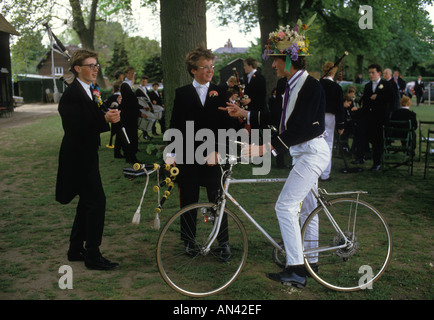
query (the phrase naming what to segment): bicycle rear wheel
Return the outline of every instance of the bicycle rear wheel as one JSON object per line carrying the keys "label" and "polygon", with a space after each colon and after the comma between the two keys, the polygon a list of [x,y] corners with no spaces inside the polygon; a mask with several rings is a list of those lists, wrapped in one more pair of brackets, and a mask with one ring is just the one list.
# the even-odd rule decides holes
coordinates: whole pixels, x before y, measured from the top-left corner
{"label": "bicycle rear wheel", "polygon": [[[339,291],[355,291],[373,287],[373,283],[383,274],[391,258],[392,244],[391,233],[385,220],[378,210],[366,202],[349,198],[340,198],[329,201],[327,208],[345,236],[338,233],[325,212],[323,207],[319,206],[308,217],[302,228],[302,234],[305,256],[305,265],[311,275],[320,283],[328,288]],[[319,234],[316,238],[310,232],[316,223],[319,223]],[[309,262],[318,264],[318,273],[314,272]],[[351,240],[345,244],[345,238]],[[346,244],[341,248],[335,247]],[[314,251],[318,253],[306,254]]]}
{"label": "bicycle rear wheel", "polygon": [[[220,232],[227,231],[229,235],[229,241],[231,253],[230,261],[223,262],[220,255],[221,249],[217,238],[213,243],[209,252],[204,252],[204,247],[208,244],[216,216],[216,205],[212,203],[196,203],[182,209],[173,215],[163,228],[158,239],[156,256],[159,272],[166,283],[179,293],[193,297],[202,297],[215,294],[227,288],[237,278],[245,264],[248,251],[247,235],[242,223],[236,215],[226,208],[223,213],[228,217],[227,230],[222,230],[223,224]],[[191,216],[191,212],[195,212],[196,230],[189,233],[196,235],[188,240],[194,244],[194,253],[187,254],[185,248],[184,237],[181,241],[181,220]]]}

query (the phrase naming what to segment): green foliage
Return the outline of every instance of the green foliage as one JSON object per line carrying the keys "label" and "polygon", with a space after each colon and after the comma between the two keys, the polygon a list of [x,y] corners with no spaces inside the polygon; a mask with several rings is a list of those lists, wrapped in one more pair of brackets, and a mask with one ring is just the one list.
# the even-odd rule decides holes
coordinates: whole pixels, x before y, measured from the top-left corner
{"label": "green foliage", "polygon": [[161,82],[163,78],[162,64],[161,57],[159,54],[157,54],[148,59],[145,59],[143,71],[143,75],[145,75],[149,77],[149,82],[151,83],[155,81]]}
{"label": "green foliage", "polygon": [[131,65],[134,67],[137,73],[136,78],[143,75],[151,76],[147,74],[142,74],[143,70],[144,70],[147,63],[152,63],[152,61],[156,55],[161,56],[161,49],[159,43],[155,40],[151,40],[147,37],[142,37],[136,36],[134,37],[125,37],[125,48],[128,54],[130,66]]}
{"label": "green foliage", "polygon": [[125,46],[123,41],[117,41],[114,45],[113,54],[112,58],[108,65],[105,69],[105,73],[108,78],[109,76],[109,79],[114,79],[114,75],[116,71],[121,70],[123,71],[129,64],[128,56],[126,51]]}
{"label": "green foliage", "polygon": [[[275,0],[277,3],[279,24],[288,24],[288,13],[294,10],[300,10],[300,17],[305,20],[315,12],[319,15],[310,29],[309,37],[312,55],[309,59],[309,65],[314,71],[318,71],[326,60],[334,61],[348,50],[350,54],[346,61],[347,67],[345,71],[347,80],[353,80],[359,69],[364,71],[369,63],[376,62],[386,67],[399,69],[405,74],[410,73],[415,74],[429,72],[434,65],[433,55],[434,37],[433,26],[424,7],[428,4],[432,4],[432,0],[420,0],[416,1],[398,0],[387,1],[381,0],[357,0],[343,1],[329,0],[305,1],[307,2]],[[214,8],[222,25],[226,25],[230,21],[237,21],[244,31],[250,30],[252,26],[258,23],[257,7],[247,0],[243,4],[233,0],[211,0],[207,3]],[[373,9],[373,29],[360,29],[358,23],[361,16],[359,9],[361,5],[370,5]]]}
{"label": "green foliage", "polygon": [[242,26],[239,31],[243,32],[244,31],[248,32],[256,26],[258,20],[257,11],[257,0],[247,0],[243,1],[233,0],[207,0],[207,9],[213,8],[218,14],[218,19],[222,25],[227,25],[231,22],[235,22],[239,25]]}
{"label": "green foliage", "polygon": [[127,13],[131,13],[131,0],[114,1],[112,0],[99,0],[99,9],[100,13],[103,17],[107,17],[119,12],[123,10],[127,11]]}
{"label": "green foliage", "polygon": [[[99,61],[103,68],[109,66],[109,61],[111,61],[113,57],[116,48],[116,44],[123,43],[126,36],[122,26],[119,22],[101,21],[96,23],[95,34],[95,38],[94,43],[95,49],[99,54]],[[112,73],[108,73],[103,69],[105,75],[110,78],[114,75]]]}
{"label": "green foliage", "polygon": [[24,74],[29,73],[31,74],[36,73],[36,66],[37,64],[48,50],[48,48],[42,45],[42,39],[43,35],[41,31],[37,32],[30,32],[24,31],[15,43],[12,44],[11,48],[12,64],[12,68],[14,75],[19,74]]}

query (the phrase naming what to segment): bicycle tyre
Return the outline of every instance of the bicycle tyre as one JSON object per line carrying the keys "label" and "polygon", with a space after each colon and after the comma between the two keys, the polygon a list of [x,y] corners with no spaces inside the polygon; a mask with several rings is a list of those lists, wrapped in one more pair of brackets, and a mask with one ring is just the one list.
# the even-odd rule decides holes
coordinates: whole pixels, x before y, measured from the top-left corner
{"label": "bicycle tyre", "polygon": [[232,284],[240,274],[246,262],[248,251],[247,233],[240,219],[226,207],[224,211],[228,219],[229,242],[232,256],[229,261],[223,263],[219,257],[219,245],[216,238],[208,254],[200,253],[192,257],[186,254],[184,242],[181,240],[180,225],[181,218],[193,210],[197,212],[196,223],[196,235],[194,240],[197,248],[201,248],[208,238],[211,232],[213,224],[213,217],[216,205],[212,203],[196,203],[183,208],[172,216],[162,229],[157,243],[156,256],[158,269],[165,282],[174,290],[184,295],[192,297],[203,297],[219,293]]}
{"label": "bicycle tyre", "polygon": [[[373,288],[373,283],[381,277],[390,261],[392,250],[392,239],[390,230],[384,218],[379,211],[367,202],[350,198],[337,198],[329,201],[327,207],[339,226],[346,236],[354,240],[345,248],[330,250],[318,253],[317,256],[307,254],[305,250],[339,245],[344,243],[342,236],[337,232],[326,215],[323,206],[317,207],[307,218],[302,228],[302,236],[305,254],[305,266],[313,278],[321,284],[330,289],[338,291],[347,292]],[[316,216],[319,220],[319,238],[314,240],[308,231],[317,221]],[[314,272],[309,262],[315,262],[317,259],[318,273]],[[354,222],[353,214],[357,204],[357,217]],[[355,226],[354,234],[351,230]]]}

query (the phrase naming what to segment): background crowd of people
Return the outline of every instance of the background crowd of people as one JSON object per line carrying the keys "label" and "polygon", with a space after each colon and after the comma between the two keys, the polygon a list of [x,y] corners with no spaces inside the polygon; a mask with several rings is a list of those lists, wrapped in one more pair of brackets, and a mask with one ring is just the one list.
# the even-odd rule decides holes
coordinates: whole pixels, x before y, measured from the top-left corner
{"label": "background crowd of people", "polygon": [[[342,139],[346,149],[355,158],[350,162],[355,165],[363,164],[368,158],[373,160],[372,171],[380,170],[383,144],[383,127],[392,117],[404,120],[415,118],[415,113],[410,110],[411,100],[401,98],[416,96],[416,107],[422,103],[425,86],[420,75],[412,88],[407,88],[405,81],[397,70],[383,69],[379,64],[373,64],[368,67],[369,81],[364,81],[361,73],[355,80],[356,84],[364,84],[364,92],[357,92],[356,86],[350,85],[343,91],[342,87],[335,79],[337,68],[328,60],[323,66],[320,82],[326,94],[326,120],[327,142],[331,151],[337,138]],[[122,134],[120,123],[112,125],[110,144],[114,149],[114,158],[125,158],[128,163],[139,162],[136,156],[138,149],[138,131],[142,133],[144,139],[149,140],[166,130],[164,111],[163,91],[159,91],[159,82],[152,83],[152,89],[148,88],[148,76],[141,76],[139,84],[135,84],[135,71],[132,67],[116,72],[112,96],[103,102],[107,108],[116,100],[121,109],[126,110],[122,113],[122,119],[127,135]],[[243,75],[240,79],[234,75],[219,85],[227,100],[238,103],[248,110],[253,111],[268,110],[281,113],[281,106],[276,101],[277,94],[283,95],[284,83],[278,81],[270,96],[266,95],[266,80],[258,68],[258,60],[248,57],[244,62]],[[282,169],[291,167],[291,160],[281,154],[275,157],[275,166]],[[320,179],[322,181],[330,181],[332,160]],[[346,145],[351,137],[352,145]],[[157,133],[157,122],[161,131]],[[416,120],[413,129],[417,128]],[[400,116],[392,116],[395,112]],[[155,116],[158,109],[159,116]],[[246,130],[250,126],[245,124]]]}

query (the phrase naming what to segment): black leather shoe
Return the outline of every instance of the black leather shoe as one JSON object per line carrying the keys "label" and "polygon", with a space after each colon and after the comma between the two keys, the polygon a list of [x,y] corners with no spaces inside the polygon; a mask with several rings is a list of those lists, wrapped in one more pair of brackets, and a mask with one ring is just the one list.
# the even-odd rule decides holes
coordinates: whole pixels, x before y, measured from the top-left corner
{"label": "black leather shoe", "polygon": [[228,242],[225,242],[219,246],[219,259],[224,262],[225,262],[229,261],[232,255],[231,252],[230,247]]}
{"label": "black leather shoe", "polygon": [[[318,265],[317,263],[311,263],[310,266],[314,272],[314,273],[318,274],[319,270]],[[305,266],[304,268],[304,272],[305,272],[304,276],[309,277],[311,277],[311,275],[307,270]]]}
{"label": "black leather shoe", "polygon": [[362,159],[357,159],[353,161],[352,160],[351,164],[364,164],[365,161]]}
{"label": "black leather shoe", "polygon": [[197,247],[196,247],[194,242],[186,241],[185,242],[185,254],[191,257],[193,257],[197,256],[199,252],[198,251]]}
{"label": "black leather shoe", "polygon": [[119,265],[120,264],[114,262],[110,262],[110,261],[101,256],[99,256],[95,258],[86,258],[85,261],[85,265],[88,269],[95,270],[111,270],[116,269]]}
{"label": "black leather shoe", "polygon": [[272,280],[279,282],[281,282],[283,285],[294,286],[298,288],[304,288],[306,285],[306,278],[307,277],[298,275],[295,271],[293,271],[289,268],[285,268],[282,272],[278,273],[271,273],[267,274],[267,277]]}
{"label": "black leather shoe", "polygon": [[70,249],[68,250],[67,255],[69,261],[84,261],[85,259],[86,250],[83,248],[78,250]]}

